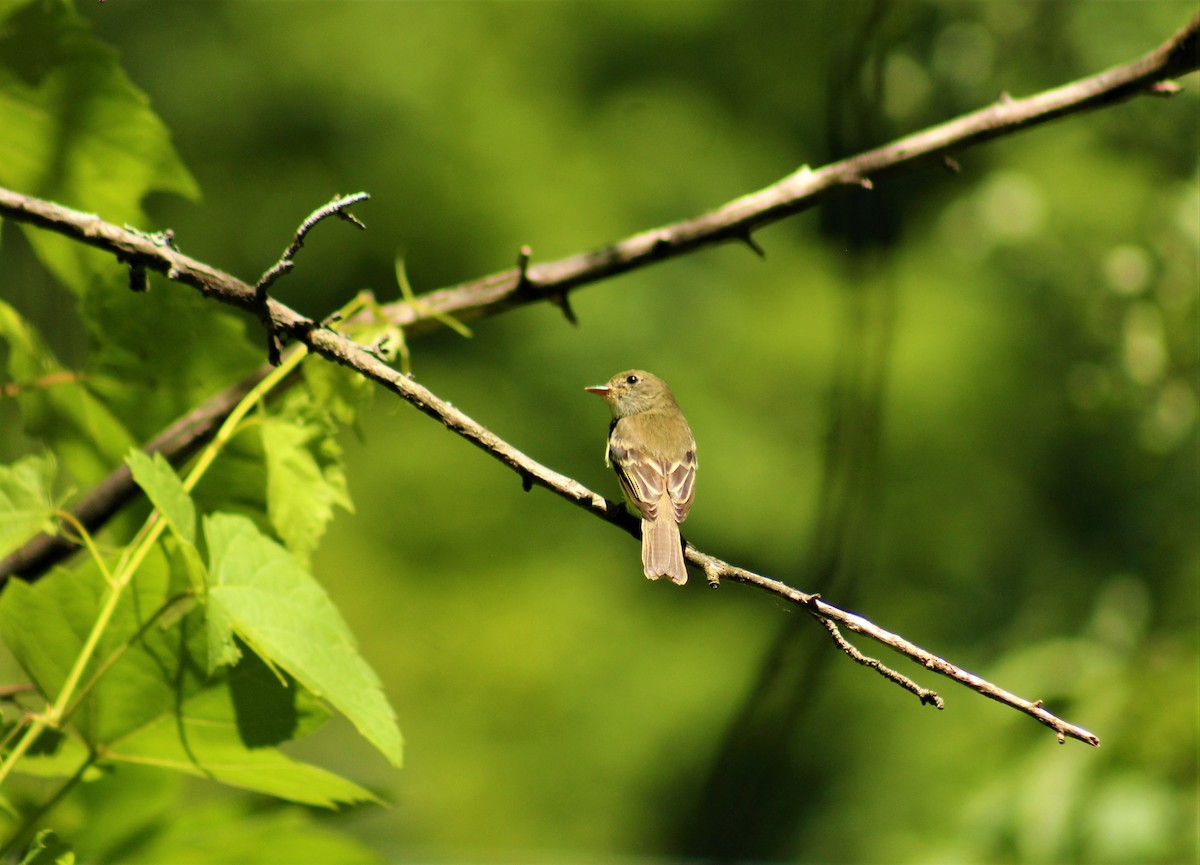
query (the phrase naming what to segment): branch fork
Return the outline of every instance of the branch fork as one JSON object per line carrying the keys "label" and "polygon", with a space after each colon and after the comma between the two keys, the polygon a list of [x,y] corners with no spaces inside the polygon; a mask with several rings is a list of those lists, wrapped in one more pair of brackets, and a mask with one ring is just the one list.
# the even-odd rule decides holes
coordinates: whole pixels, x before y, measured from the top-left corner
{"label": "branch fork", "polygon": [[296,255],[303,246],[305,237],[321,221],[335,216],[351,223],[361,230],[365,230],[366,226],[346,209],[354,204],[369,199],[369,194],[361,192],[346,196],[336,196],[328,203],[310,214],[297,229],[291,242],[277,261],[263,273],[254,287],[254,305],[256,314],[262,323],[267,336],[268,363],[272,366],[279,366],[282,349],[282,342],[276,322],[272,319],[267,301],[269,287],[294,269]]}
{"label": "branch fork", "polygon": [[[697,217],[633,235],[600,250],[532,266],[528,247],[522,249],[515,276],[512,269],[423,295],[421,304],[401,303],[380,308],[393,324],[404,328],[445,326],[450,315],[462,319],[496,314],[527,303],[550,299],[574,322],[566,294],[574,288],[727,240],[740,241],[762,256],[752,232],[852,189],[862,189],[923,164],[939,161],[954,174],[960,169],[951,153],[1070,114],[1113,104],[1141,95],[1170,96],[1181,88],[1171,79],[1200,68],[1198,15],[1163,44],[1135,61],[1024,99],[1004,98],[985,108],[814,171],[804,167],[765,189],[743,196]],[[308,231],[331,214],[363,227],[345,208],[368,197],[364,193],[336,198],[304,220],[284,254],[253,286],[180,253],[169,235],[158,237],[116,227],[95,216],[0,188],[0,216],[56,232],[110,253],[130,267],[130,288],[144,290],[150,269],[259,317],[268,333],[268,359],[278,364],[283,335],[291,336],[327,359],[353,369],[390,390],[517,472],[525,489],[540,485],[632,534],[637,531],[624,511],[575,481],[536,463],[363,347],[317,323],[267,296],[270,286],[289,271]],[[869,636],[932,670],[1028,714],[1055,731],[1060,743],[1069,737],[1097,746],[1097,737],[1050,714],[1039,701],[1027,702],[869,622],[791,587],[710,557],[689,544],[684,555],[715,587],[723,578],[750,584],[797,605],[821,621],[841,650],[913,692],[925,703],[941,707],[941,699],[854,649],[840,634],[839,627]],[[271,371],[266,366],[179,420],[146,446],[148,452],[160,451],[176,461],[184,458],[209,436],[243,396]],[[74,512],[80,524],[94,530],[138,492],[124,466],[81,500]],[[40,535],[0,564],[0,581],[17,572],[35,577],[71,550],[61,539]]]}

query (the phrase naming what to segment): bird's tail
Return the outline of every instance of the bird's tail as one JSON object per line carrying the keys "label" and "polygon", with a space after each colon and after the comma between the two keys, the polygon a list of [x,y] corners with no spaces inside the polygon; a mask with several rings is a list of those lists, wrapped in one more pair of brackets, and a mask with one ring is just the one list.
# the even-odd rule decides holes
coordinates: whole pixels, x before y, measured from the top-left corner
{"label": "bird's tail", "polygon": [[642,560],[646,577],[654,581],[664,575],[680,586],[686,583],[687,574],[683,556],[679,529],[669,508],[660,508],[657,520],[642,519]]}

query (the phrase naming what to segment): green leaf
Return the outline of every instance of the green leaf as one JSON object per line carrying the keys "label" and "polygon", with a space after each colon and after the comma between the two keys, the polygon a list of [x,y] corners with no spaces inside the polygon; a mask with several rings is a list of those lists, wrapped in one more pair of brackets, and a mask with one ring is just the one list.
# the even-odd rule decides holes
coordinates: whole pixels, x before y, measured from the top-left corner
{"label": "green leaf", "polygon": [[[160,558],[142,569],[102,639],[98,659],[111,661],[117,648],[123,653],[105,670],[71,720],[92,747],[102,746],[105,761],[145,764],[211,778],[227,784],[309,804],[325,806],[374,798],[369,792],[326,771],[294,761],[272,747],[313,731],[328,715],[304,689],[281,681],[252,654],[227,677],[205,682],[196,678],[198,645],[204,630],[197,611],[165,631],[146,619],[167,582]],[[95,616],[106,584],[80,574],[58,570],[32,586],[16,581],[0,597],[0,627],[13,652],[48,698],[57,693]],[[70,737],[49,753],[29,756],[17,766],[21,771],[38,775],[61,775],[82,764],[88,751]],[[84,679],[90,680],[98,665],[92,665]]]}
{"label": "green leaf", "polygon": [[[293,683],[284,683],[252,653],[227,676],[205,682],[196,675],[205,630],[197,609],[166,629],[154,618],[170,581],[160,553],[154,552],[128,589],[100,643],[97,659],[84,676],[85,683],[104,665],[103,673],[70,719],[91,749],[103,751],[104,761],[153,765],[308,804],[325,806],[374,798],[369,792],[324,770],[296,762],[273,747],[313,731],[329,714],[308,692]],[[108,584],[81,569],[79,573],[57,570],[33,585],[14,581],[0,597],[0,629],[14,654],[49,700],[57,694],[96,616]],[[28,756],[18,764],[19,771],[42,776],[68,775],[86,761],[89,749],[70,736],[57,742],[55,750]]]}
{"label": "green leaf", "polygon": [[70,810],[78,809],[79,816],[68,822],[66,808],[54,812],[55,823],[68,832],[76,848],[89,863],[126,863],[130,861],[125,852],[133,839],[150,833],[164,822],[187,808],[181,804],[181,788],[188,786],[191,779],[178,773],[161,771],[156,768],[123,764],[118,767],[107,766],[96,780],[77,786],[69,801]]}
{"label": "green leaf", "polygon": [[0,300],[0,337],[8,346],[8,374],[19,387],[17,398],[25,431],[54,451],[60,465],[82,483],[98,480],[107,474],[135,442],[122,422],[86,387],[83,377],[61,365],[34,328],[9,305]]}
{"label": "green leaf", "polygon": [[[0,5],[0,150],[0,184],[100,215],[112,223],[144,224],[141,200],[151,191],[171,192],[195,198],[197,187],[172,147],[166,127],[150,109],[146,95],[133,85],[120,67],[116,51],[93,36],[71,2],[31,2]],[[118,271],[120,266],[112,257],[49,231],[21,226],[40,259],[67,286],[81,294],[97,273]]]}
{"label": "green leaf", "polygon": [[235,629],[236,623],[226,606],[220,603],[213,604],[210,597],[206,606],[207,672],[210,677],[221,667],[234,665],[243,657],[235,639]]}
{"label": "green leaf", "polygon": [[88,356],[86,386],[126,423],[137,440],[145,441],[213,395],[261,366],[265,358],[260,343],[248,340],[243,316],[192,291],[169,285],[142,294],[128,291],[121,276],[98,290],[89,291],[79,310],[94,348]]}
{"label": "green leaf", "polygon": [[307,362],[302,365],[302,373],[311,403],[321,407],[338,426],[349,426],[356,423],[361,408],[373,401],[377,387],[356,372],[334,363],[320,362]]}
{"label": "green leaf", "polygon": [[210,630],[215,616],[270,664],[283,669],[314,694],[328,701],[348,718],[362,734],[396,766],[401,762],[402,742],[393,711],[384,694],[377,675],[358,652],[353,635],[319,583],[286,550],[262,534],[249,518],[218,513],[203,520],[210,557],[211,584],[209,592]]}
{"label": "green leaf", "polygon": [[262,440],[256,424],[244,426],[222,449],[220,457],[209,468],[191,493],[199,514],[230,511],[251,515],[265,526],[267,507],[266,494],[267,488],[265,458],[262,448]]}
{"label": "green leaf", "polygon": [[332,518],[334,505],[353,511],[340,459],[341,451],[329,428],[319,422],[287,420],[275,417],[265,419],[261,426],[261,432],[267,472],[268,512],[273,527],[286,546],[306,563]]}
{"label": "green leaf", "polygon": [[0,466],[0,558],[5,557],[39,532],[54,533],[56,529],[54,519],[55,506],[49,494],[55,471],[55,461],[51,455],[40,456],[30,455],[9,466]]}
{"label": "green leaf", "polygon": [[25,856],[21,861],[21,865],[73,865],[76,856],[69,846],[58,839],[53,831],[48,829],[42,829],[36,836]]}
{"label": "green leaf", "polygon": [[194,544],[196,515],[194,504],[178,476],[161,453],[155,453],[152,457],[134,448],[126,459],[134,479],[145,492],[176,535],[188,544]]}
{"label": "green leaf", "polygon": [[[177,592],[189,586],[196,601],[201,601],[207,596],[207,569],[199,550],[194,544],[183,541],[177,537],[173,536],[163,539],[162,544],[172,570],[172,590]],[[176,579],[180,574],[184,579]],[[174,623],[174,618],[170,618],[170,623]]]}
{"label": "green leaf", "polygon": [[320,863],[324,865],[370,865],[384,860],[351,835],[338,832],[315,815],[295,807],[284,810],[267,810],[228,797],[217,801],[197,802],[191,799],[175,803],[170,812],[131,838],[125,838],[116,855],[100,860],[128,865],[217,865],[221,863]]}
{"label": "green leaf", "polygon": [[[37,747],[45,735],[35,743],[35,748],[22,757],[15,767],[17,771],[23,774],[43,778],[68,778],[77,774],[80,768],[89,761],[90,755],[86,745],[77,737],[57,734],[56,747],[48,750]],[[92,766],[85,770],[83,780],[88,781],[97,779],[103,772],[99,768]]]}
{"label": "green leaf", "polygon": [[271,746],[296,737],[301,730],[322,722],[325,716],[319,712],[306,721],[300,718],[295,707],[299,689],[281,685],[261,662],[246,659],[222,686],[199,692],[180,707],[178,715],[165,715],[107,749],[105,759],[117,762],[151,765],[309,805],[333,807],[339,803],[378,800],[366,789],[318,767],[293,760]]}
{"label": "green leaf", "polygon": [[[89,683],[102,664],[111,662],[70,720],[88,743],[96,747],[115,741],[147,723],[173,711],[174,707],[201,687],[199,672],[203,668],[204,632],[193,615],[173,627],[164,628],[160,619],[166,601],[174,596],[169,565],[160,548],[154,548],[123,595],[98,645],[96,654],[82,680]],[[94,624],[110,587],[96,567],[90,564],[75,570],[56,569],[32,585],[11,580],[0,595],[0,634],[18,662],[49,701],[57,697]]]}

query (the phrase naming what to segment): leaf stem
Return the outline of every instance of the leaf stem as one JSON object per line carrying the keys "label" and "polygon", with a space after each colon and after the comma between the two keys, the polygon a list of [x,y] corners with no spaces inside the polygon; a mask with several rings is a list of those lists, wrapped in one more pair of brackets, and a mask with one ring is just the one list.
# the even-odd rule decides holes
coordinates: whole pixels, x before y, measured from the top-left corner
{"label": "leaf stem", "polygon": [[[161,535],[167,524],[156,508],[149,516],[122,555],[111,575],[100,565],[108,584],[108,589],[94,624],[56,699],[45,711],[31,716],[31,721],[14,747],[0,764],[0,785],[4,782],[17,763],[46,728],[59,728],[89,665],[128,585]],[[183,482],[184,488],[190,493],[227,443],[232,439],[245,415],[274,387],[296,369],[308,352],[302,344],[266,377],[247,393],[226,419],[213,439],[203,451]],[[94,555],[98,555],[94,545],[88,544]]]}
{"label": "leaf stem", "polygon": [[272,372],[254,386],[230,413],[210,442],[201,453],[191,470],[183,481],[184,490],[191,493],[199,481],[224,447],[235,435],[241,422],[252,407],[296,369],[308,353],[307,347],[301,344],[283,358],[279,366],[275,367]]}

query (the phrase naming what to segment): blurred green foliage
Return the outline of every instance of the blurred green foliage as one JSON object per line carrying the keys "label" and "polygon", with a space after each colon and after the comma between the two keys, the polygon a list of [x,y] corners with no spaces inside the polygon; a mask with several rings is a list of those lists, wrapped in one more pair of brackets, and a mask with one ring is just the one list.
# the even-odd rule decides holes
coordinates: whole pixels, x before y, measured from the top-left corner
{"label": "blurred green foliage", "polygon": [[[1197,857],[1197,623],[1200,604],[1197,287],[1200,282],[1200,107],[1193,75],[1174,100],[1139,99],[960,153],[961,175],[932,168],[759,232],[765,262],[735,246],[712,249],[573,293],[578,329],[547,305],[475,323],[470,341],[448,332],[411,342],[415,377],[533,457],[615,498],[617,485],[602,463],[605,413],[579,389],[635,365],[670,380],[699,440],[699,494],[685,534],[703,550],[825,596],[1098,734],[1102,748],[1065,744],[1028,718],[901,664],[948,701],[940,714],[845,660],[808,618],[739,586],[673,588],[641,579],[634,542],[537,490],[406,407],[379,397],[342,442],[353,515],[338,515],[312,562],[382,680],[406,736],[408,765],[395,771],[344,724],[296,746],[296,754],[356,780],[392,803],[320,817],[325,862],[373,854],[383,861],[583,861],[646,857],[834,862],[1181,862]],[[334,223],[316,229],[276,294],[305,313],[323,316],[364,288],[395,297],[394,259],[402,254],[417,292],[509,267],[523,243],[541,260],[584,250],[662,222],[696,214],[793,171],[865,149],[1011,93],[1022,96],[1131,59],[1162,41],[1196,12],[1194,0],[1099,3],[487,2],[79,2],[78,7],[145,94],[203,195],[199,202],[161,192],[145,202],[146,230],[173,228],[182,251],[251,281],[277,258],[302,218],[337,192],[370,191],[364,235]],[[213,331],[171,332],[172,307],[205,308],[176,285],[89,303],[112,305],[104,332],[88,331],[66,291],[34,265],[21,234],[4,227],[0,295],[37,325],[63,363],[104,371],[93,392],[141,438],[252,366],[263,342],[256,323],[209,308]],[[257,861],[250,830],[286,838],[292,812],[153,775],[100,779],[61,805],[60,837],[75,820],[75,849],[112,850],[131,809],[199,861]],[[142,218],[85,183],[44,187],[17,187],[120,222]],[[208,813],[251,815],[210,850],[193,841]],[[11,399],[0,402],[4,464],[28,451]],[[55,59],[33,40],[0,47],[35,72]],[[154,188],[189,195],[192,182],[154,167]],[[92,453],[69,467],[81,485],[99,468]]]}

